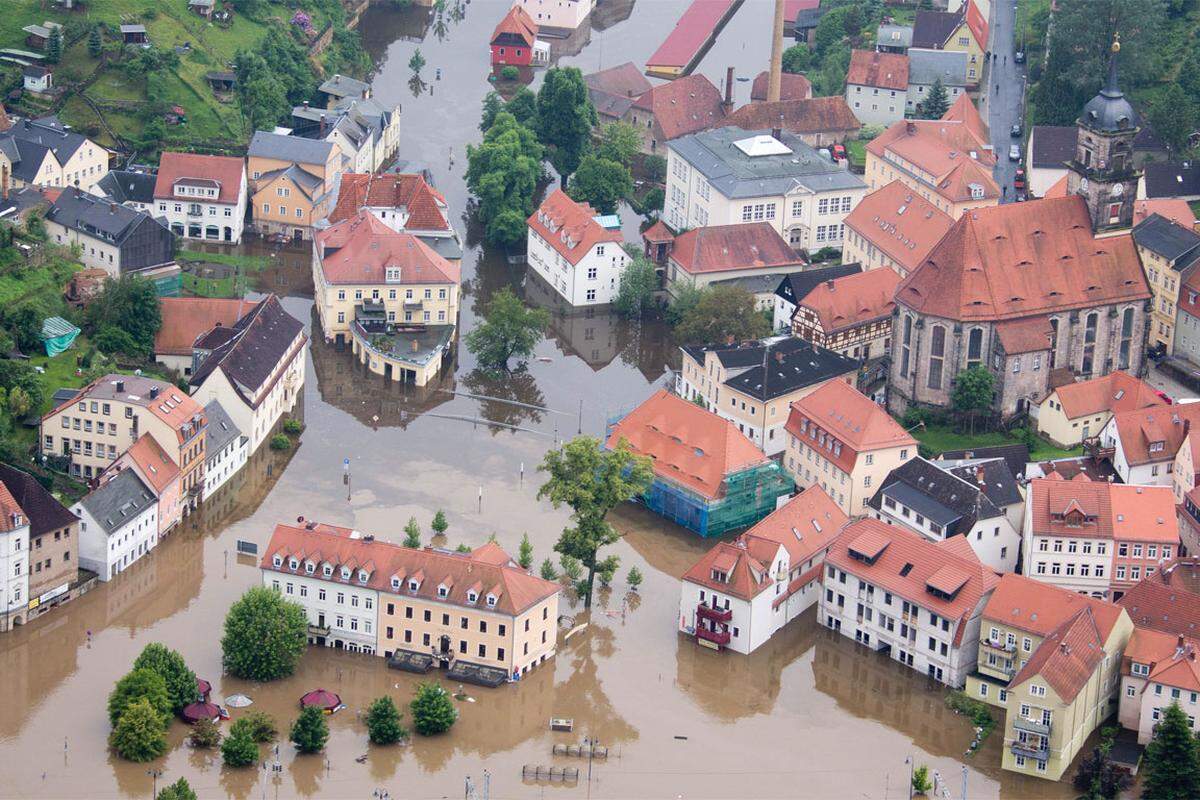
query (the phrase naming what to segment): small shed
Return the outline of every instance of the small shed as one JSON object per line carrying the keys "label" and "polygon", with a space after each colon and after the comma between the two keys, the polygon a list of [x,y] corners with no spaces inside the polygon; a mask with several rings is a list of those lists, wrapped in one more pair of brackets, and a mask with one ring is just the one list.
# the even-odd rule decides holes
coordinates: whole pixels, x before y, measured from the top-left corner
{"label": "small shed", "polygon": [[25,41],[28,46],[41,50],[45,49],[51,36],[51,31],[57,28],[61,30],[61,24],[51,21],[44,21],[41,25],[33,24],[27,25],[22,29],[27,35]]}
{"label": "small shed", "polygon": [[149,42],[147,30],[144,25],[138,24],[122,24],[120,30],[124,44],[145,44]]}
{"label": "small shed", "polygon": [[78,328],[63,318],[55,316],[45,319],[42,326],[41,337],[44,343],[47,356],[52,357],[57,355],[70,347],[80,332]]}
{"label": "small shed", "polygon": [[210,71],[204,76],[214,91],[219,92],[231,92],[236,87],[237,77],[236,73],[231,71]]}
{"label": "small shed", "polygon": [[189,10],[197,14],[202,17],[207,18],[211,17],[215,6],[215,0],[189,0],[188,5]]}
{"label": "small shed", "polygon": [[52,70],[48,67],[37,65],[28,65],[23,70],[23,85],[25,90],[36,93],[42,94],[50,92],[53,85]]}

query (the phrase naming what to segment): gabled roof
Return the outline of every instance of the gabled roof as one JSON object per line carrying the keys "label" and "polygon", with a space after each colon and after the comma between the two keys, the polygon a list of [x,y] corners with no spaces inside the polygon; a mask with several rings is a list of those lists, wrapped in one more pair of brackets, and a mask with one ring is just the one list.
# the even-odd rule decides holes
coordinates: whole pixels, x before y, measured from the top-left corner
{"label": "gabled roof", "polygon": [[152,216],[72,187],[62,191],[52,203],[45,218],[89,237],[101,239],[120,248],[143,222],[153,222]]}
{"label": "gabled roof", "polygon": [[1077,195],[1058,199],[1045,199],[972,210],[964,214],[933,249],[927,259],[899,285],[896,301],[916,311],[953,320],[990,320],[1013,319],[1069,310],[1147,299],[1150,295],[1132,237],[1125,235],[1095,238],[1083,198]]}
{"label": "gabled roof", "polygon": [[692,229],[676,236],[669,258],[686,272],[693,275],[754,268],[766,271],[783,266],[799,266],[806,263],[782,237],[771,223],[763,222],[744,224],[718,225]]}
{"label": "gabled roof", "polygon": [[52,151],[60,164],[66,164],[83,145],[90,144],[98,150],[104,150],[93,143],[85,136],[67,128],[54,116],[49,116],[34,120],[23,119],[9,127],[3,134],[19,141]]}
{"label": "gabled roof", "polygon": [[577,264],[598,244],[609,242],[619,244],[623,239],[619,228],[606,228],[596,220],[597,212],[586,203],[579,203],[568,196],[562,189],[558,188],[553,191],[527,220],[529,227],[540,235],[552,248],[573,265]]}
{"label": "gabled roof", "polygon": [[1135,200],[1133,222],[1135,226],[1153,214],[1157,214],[1189,229],[1195,229],[1197,220],[1188,202],[1181,198],[1160,198]]}
{"label": "gabled roof", "polygon": [[782,100],[777,102],[753,102],[739,108],[725,118],[724,124],[748,130],[769,130],[776,127],[797,135],[820,133],[841,133],[859,131],[861,124],[842,96],[838,96],[803,99]]}
{"label": "gabled roof", "polygon": [[457,284],[461,281],[461,267],[439,255],[418,237],[410,233],[394,231],[368,211],[363,210],[317,234],[315,244],[325,280],[332,284],[382,284],[386,282],[388,269],[400,269],[398,283]]}
{"label": "gabled roof", "polygon": [[1173,561],[1127,590],[1118,603],[1127,610],[1135,626],[1139,629],[1146,628],[1174,635],[1184,635],[1190,637],[1200,637],[1200,574],[1196,558],[1186,558]]}
{"label": "gabled roof", "polygon": [[314,200],[324,184],[323,180],[304,169],[299,165],[294,163],[285,167],[264,173],[259,176],[257,193],[267,190],[271,183],[281,179],[288,182],[297,190],[309,200]]}
{"label": "gabled roof", "polygon": [[667,140],[709,128],[721,122],[725,115],[721,92],[703,74],[692,74],[653,87],[640,95],[634,103],[633,107],[653,114]]}
{"label": "gabled roof", "polygon": [[943,451],[936,460],[955,461],[969,460],[1000,459],[1004,461],[1012,475],[1022,475],[1030,458],[1029,448],[1023,444],[1011,444],[980,447],[962,450],[951,450]]}
{"label": "gabled roof", "polygon": [[1002,458],[987,458],[956,461],[936,460],[932,462],[949,473],[969,483],[974,483],[995,506],[1002,509],[1006,507],[1024,503],[1024,497],[1019,488],[1016,476],[1012,471],[1008,463]]}
{"label": "gabled roof", "polygon": [[191,396],[171,384],[149,377],[134,375],[108,374],[83,387],[75,398],[57,407],[43,416],[43,421],[63,409],[67,405],[84,400],[113,400],[143,407],[177,433],[181,443],[191,438],[197,430],[204,427],[205,421],[202,408]]}
{"label": "gabled roof", "polygon": [[996,162],[984,124],[967,94],[962,94],[940,120],[902,120],[895,123],[867,145],[868,152],[880,158],[889,159],[889,153],[916,166],[933,177],[929,183],[934,190],[952,202],[997,199],[1001,191],[990,173]]}
{"label": "gabled roof", "polygon": [[1054,330],[1048,317],[1043,316],[1002,321],[995,326],[1000,345],[1007,355],[1015,355],[1049,351]]}
{"label": "gabled roof", "polygon": [[1122,674],[1130,674],[1130,667],[1134,662],[1150,666],[1150,671],[1143,692],[1149,689],[1151,683],[1158,683],[1192,692],[1200,691],[1200,665],[1197,660],[1197,651],[1200,646],[1200,641],[1191,636],[1177,635],[1147,628],[1137,627],[1133,632],[1124,652]]}
{"label": "gabled roof", "polygon": [[248,147],[248,156],[301,164],[319,165],[323,170],[335,145],[331,142],[320,139],[312,139],[256,130]]}
{"label": "gabled roof", "polygon": [[1177,271],[1181,271],[1195,262],[1200,256],[1200,234],[1196,233],[1190,226],[1186,227],[1158,214],[1152,214],[1132,228],[1133,239],[1137,245],[1172,263],[1172,268]]}
{"label": "gabled roof", "polygon": [[897,179],[863,198],[845,219],[843,223],[875,246],[909,273],[918,266],[951,227],[953,219]]}
{"label": "gabled roof", "polygon": [[868,506],[878,511],[883,507],[883,497],[889,497],[921,514],[944,528],[946,539],[969,533],[977,521],[992,519],[1003,515],[1004,511],[994,503],[980,485],[921,457],[917,457],[906,462],[890,472],[874,495],[868,501]]}
{"label": "gabled roof", "polygon": [[968,54],[963,51],[940,50],[919,48],[910,48],[907,52],[909,66],[908,79],[909,85],[933,85],[938,79],[946,87],[965,87],[967,83]]}
{"label": "gabled roof", "polygon": [[232,205],[238,203],[245,174],[245,162],[241,158],[190,153],[164,152],[161,157],[154,193],[154,198],[175,199],[174,187],[177,182],[198,179],[215,182],[219,191],[215,202]]}
{"label": "gabled roof", "polygon": [[0,532],[9,532],[29,525],[27,516],[5,484],[0,483]]}
{"label": "gabled roof", "polygon": [[1194,162],[1151,162],[1146,163],[1143,168],[1143,184],[1147,198],[1189,197],[1200,195],[1200,165]]}
{"label": "gabled roof", "polygon": [[539,27],[525,9],[520,4],[514,4],[494,29],[490,42],[494,45],[523,45],[532,49],[535,42]]}
{"label": "gabled roof", "polygon": [[194,343],[200,335],[219,325],[230,327],[234,325],[244,312],[254,306],[245,300],[190,297],[164,297],[160,299],[162,324],[155,336],[154,353],[161,355],[191,356]]}
{"label": "gabled roof", "polygon": [[967,0],[966,7],[966,22],[977,46],[986,50],[989,45],[989,26],[986,15],[982,11],[975,0]]}
{"label": "gabled roof", "polygon": [[918,10],[915,15],[913,29],[912,46],[919,48],[943,49],[948,39],[963,23],[963,9],[955,12],[924,10]]}
{"label": "gabled roof", "polygon": [[329,95],[341,98],[348,97],[361,98],[370,91],[370,85],[363,81],[340,74],[335,74],[319,85],[319,91]]}
{"label": "gabled roof", "polygon": [[105,174],[96,184],[96,190],[119,203],[134,202],[150,205],[154,199],[154,189],[157,178],[155,173],[136,171],[112,170]]}
{"label": "gabled roof", "polygon": [[[1027,490],[1030,501],[1026,524],[1033,535],[1080,538],[1097,538],[1131,541],[1178,543],[1179,537],[1172,489],[1167,486],[1134,486],[1084,480],[1057,480],[1044,478],[1031,480]],[[1068,524],[1070,514],[1079,514],[1081,524]]]}
{"label": "gabled roof", "polygon": [[1123,608],[1118,604],[1095,598],[1022,575],[1008,573],[1001,576],[999,583],[983,612],[984,622],[981,638],[987,638],[986,622],[991,622],[1014,628],[1042,637],[1046,636],[1085,609],[1090,609],[1102,639],[1106,639],[1123,612]]}
{"label": "gabled roof", "polygon": [[167,453],[150,433],[143,433],[123,455],[128,457],[138,469],[140,476],[156,495],[161,495],[164,490],[180,477],[180,469]]}
{"label": "gabled roof", "polygon": [[1031,156],[1028,164],[1033,168],[1066,169],[1066,163],[1074,158],[1078,135],[1078,129],[1074,126],[1055,126],[1040,125],[1031,127],[1030,134]]}
{"label": "gabled roof", "polygon": [[30,536],[35,539],[46,533],[67,527],[77,521],[78,517],[62,504],[31,475],[10,465],[0,462],[0,482],[8,491],[29,521],[30,527]]}
{"label": "gabled roof", "polygon": [[[1190,429],[1200,418],[1200,403],[1186,403],[1182,404],[1149,406],[1139,409],[1115,413],[1111,422],[1117,429],[1125,461],[1131,466],[1172,460]],[[1152,453],[1149,449],[1150,443],[1163,442],[1162,450]]]}
{"label": "gabled roof", "polygon": [[133,470],[123,470],[82,499],[81,505],[96,522],[106,535],[112,535],[136,519],[148,509],[156,505],[157,498],[153,491],[141,480]]}
{"label": "gabled roof", "polygon": [[909,63],[907,55],[870,50],[856,50],[852,51],[851,58],[846,77],[847,84],[868,86],[897,91],[907,91],[909,80]]}
{"label": "gabled roof", "polygon": [[911,446],[915,455],[918,442],[878,404],[842,380],[829,380],[806,396],[791,403],[786,429],[791,436],[802,440],[812,449],[822,449],[823,457],[839,466],[847,474],[852,471],[859,454],[887,448]]}
{"label": "gabled roof", "polygon": [[830,334],[852,328],[891,316],[894,306],[893,296],[901,277],[888,266],[877,269],[833,279],[815,286],[798,305],[815,313],[825,334]]}
{"label": "gabled roof", "polygon": [[1064,414],[1069,420],[1104,412],[1120,413],[1150,406],[1167,405],[1152,386],[1122,371],[1115,371],[1103,376],[1058,387],[1055,392]]}
{"label": "gabled roof", "polygon": [[332,224],[354,217],[361,208],[389,208],[402,209],[408,216],[405,229],[428,231],[450,231],[445,198],[419,174],[401,173],[343,173],[339,178],[337,202],[328,218]]}
{"label": "gabled roof", "polygon": [[619,118],[632,105],[634,100],[653,87],[652,85],[633,62],[625,63],[582,76],[598,112]]}
{"label": "gabled roof", "polygon": [[791,338],[771,344],[765,368],[762,362],[762,349],[758,348],[759,360],[743,371],[726,379],[723,385],[757,400],[764,401],[788,395],[800,389],[857,372],[858,362],[832,350],[822,348],[798,338]]}
{"label": "gabled roof", "polygon": [[784,275],[774,293],[793,305],[797,305],[816,287],[830,280],[862,272],[861,264],[854,263],[822,267],[791,273]]}
{"label": "gabled roof", "polygon": [[229,444],[243,435],[219,401],[214,399],[205,406],[205,413],[208,420],[208,427],[206,435],[206,453],[209,460],[218,458],[220,454]]}
{"label": "gabled roof", "polygon": [[624,438],[634,452],[652,458],[654,474],[664,479],[680,484],[710,499],[716,499],[724,495],[723,480],[731,473],[766,463],[768,459],[733,423],[664,390],[659,390],[616,424],[608,435],[607,446],[614,447]]}
{"label": "gabled roof", "polygon": [[[780,101],[808,99],[812,97],[812,85],[804,75],[781,72]],[[751,101],[766,101],[768,92],[769,72],[764,70],[754,78],[751,88]]]}
{"label": "gabled roof", "polygon": [[284,310],[277,296],[270,293],[232,327],[232,335],[221,344],[213,349],[191,376],[190,386],[201,387],[209,375],[219,369],[223,371],[230,383],[248,405],[255,406],[266,397],[266,393],[255,397],[288,354],[297,337],[306,340],[302,323]]}
{"label": "gabled roof", "polygon": [[1091,608],[1084,608],[1050,632],[1010,682],[1010,686],[1015,687],[1035,678],[1043,679],[1064,703],[1070,704],[1088,682],[1106,655],[1104,646],[1106,637],[1101,635]]}

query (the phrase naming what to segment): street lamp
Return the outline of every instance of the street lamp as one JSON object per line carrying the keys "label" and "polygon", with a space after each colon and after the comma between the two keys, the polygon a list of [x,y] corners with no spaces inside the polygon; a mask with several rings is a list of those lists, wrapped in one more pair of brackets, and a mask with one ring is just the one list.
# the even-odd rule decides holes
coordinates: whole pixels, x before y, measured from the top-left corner
{"label": "street lamp", "polygon": [[156,800],[158,795],[157,790],[157,779],[164,774],[162,771],[157,769],[151,769],[146,772],[147,774],[152,777],[152,800]]}
{"label": "street lamp", "polygon": [[908,800],[912,800],[913,794],[913,771],[914,767],[913,756],[906,757],[905,763],[910,766],[910,778],[908,783],[907,794]]}

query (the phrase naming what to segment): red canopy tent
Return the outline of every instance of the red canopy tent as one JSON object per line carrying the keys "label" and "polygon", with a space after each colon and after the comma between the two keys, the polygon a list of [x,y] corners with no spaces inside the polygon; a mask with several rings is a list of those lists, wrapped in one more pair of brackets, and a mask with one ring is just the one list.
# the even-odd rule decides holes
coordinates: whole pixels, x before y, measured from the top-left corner
{"label": "red canopy tent", "polygon": [[342,704],[339,695],[324,689],[318,689],[309,692],[300,698],[300,707],[315,706],[322,708],[327,713],[333,713],[341,708]]}
{"label": "red canopy tent", "polygon": [[212,688],[210,683],[206,680],[197,677],[197,689],[203,701],[207,702]]}
{"label": "red canopy tent", "polygon": [[207,702],[197,702],[185,706],[181,713],[182,720],[189,724],[194,724],[202,719],[218,720],[221,716],[221,710],[217,705]]}

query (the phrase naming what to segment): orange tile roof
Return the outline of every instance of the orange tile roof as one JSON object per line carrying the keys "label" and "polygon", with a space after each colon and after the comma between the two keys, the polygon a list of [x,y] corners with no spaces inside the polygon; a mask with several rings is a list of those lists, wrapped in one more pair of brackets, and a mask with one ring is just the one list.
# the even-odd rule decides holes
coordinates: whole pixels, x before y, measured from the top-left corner
{"label": "orange tile roof", "polygon": [[[418,597],[427,601],[487,609],[485,598],[489,592],[497,597],[494,609],[515,616],[561,591],[559,584],[543,580],[517,568],[495,563],[493,558],[476,559],[472,555],[408,548],[377,538],[366,538],[360,533],[347,528],[309,522],[304,526],[277,524],[260,564],[263,570],[285,574],[305,574],[304,561],[311,558],[316,564],[319,577],[321,564],[328,562],[335,567],[330,583],[364,586],[392,594]],[[481,587],[479,599],[473,604],[468,601],[466,592],[477,584]],[[352,570],[350,581],[341,580],[339,567],[344,565]],[[408,578],[421,576],[417,592],[409,591]],[[369,573],[366,583],[359,582],[357,572],[364,567]],[[438,585],[449,585],[448,597],[438,597]],[[290,556],[299,562],[297,570],[291,570],[288,565]],[[400,578],[401,589],[392,589],[392,577]],[[273,566],[276,553],[284,559],[281,567]]]}
{"label": "orange tile roof", "polygon": [[898,286],[897,300],[915,311],[954,320],[996,320],[1040,316],[1048,313],[1146,299],[1151,296],[1130,234],[1095,238],[1083,198],[1073,196],[1061,199],[1039,200],[978,209],[965,213],[933,249],[927,259]]}
{"label": "orange tile roof", "polygon": [[1144,691],[1154,682],[1191,691],[1200,691],[1200,666],[1197,662],[1197,651],[1200,646],[1200,641],[1193,637],[1140,627],[1136,627],[1124,651],[1122,674],[1130,675],[1130,665],[1135,662],[1149,666],[1150,671]]}
{"label": "orange tile roof", "polygon": [[[749,600],[775,584],[770,572],[770,565],[782,545],[766,540],[758,540],[743,535],[733,542],[720,542],[706,553],[682,576],[681,580],[698,584],[743,600]],[[750,550],[752,543],[762,556],[764,551],[770,551],[769,556],[760,561]],[[719,580],[713,577],[714,570],[725,575],[727,580]]]}
{"label": "orange tile roof", "polygon": [[772,224],[766,222],[710,226],[692,229],[675,236],[669,258],[691,275],[737,270],[760,269],[766,272],[781,267],[803,265],[806,261],[794,251]]}
{"label": "orange tile roof", "polygon": [[[1191,426],[1200,420],[1200,403],[1185,403],[1181,404],[1155,406],[1115,413],[1111,423],[1116,427],[1125,461],[1131,466],[1173,459]],[[1153,442],[1163,442],[1162,450],[1151,453],[1149,447]]]}
{"label": "orange tile roof", "polygon": [[1053,331],[1049,318],[1045,316],[1003,321],[996,325],[996,329],[1000,343],[1007,355],[1015,355],[1025,353],[1047,351],[1051,349],[1050,341]]}
{"label": "orange tile roof", "polygon": [[[811,434],[818,428],[831,435],[842,445],[839,453],[827,446],[822,446],[824,457],[837,464],[842,471],[849,473],[855,465],[858,454],[885,448],[912,446],[915,452],[917,441],[878,404],[842,380],[833,379],[827,382],[806,396],[792,403],[785,429],[793,436],[804,439],[814,449],[820,446]],[[806,420],[809,424],[806,433],[801,427]]]}
{"label": "orange tile roof", "polygon": [[[1090,609],[1102,637],[1106,638],[1123,611],[1121,606],[1013,573],[1007,573],[1002,576],[983,613],[985,621],[1004,625],[1044,637],[1084,609]],[[985,636],[986,630],[980,633]]]}
{"label": "orange tile roof", "polygon": [[447,205],[443,196],[430,186],[421,175],[402,173],[365,174],[357,173],[346,173],[341,175],[336,205],[328,218],[332,224],[354,217],[361,208],[403,208],[408,217],[405,230],[446,231],[451,228],[447,218]]}
{"label": "orange tile roof", "polygon": [[830,334],[891,317],[894,306],[894,293],[901,279],[898,273],[888,267],[848,275],[820,283],[807,294],[800,303],[801,307],[811,310],[817,315],[824,333]]}
{"label": "orange tile roof", "polygon": [[1043,196],[1044,199],[1059,198],[1068,197],[1067,189],[1068,179],[1066,175],[1064,175],[1049,187],[1045,192]]}
{"label": "orange tile roof", "polygon": [[191,297],[162,297],[161,302],[161,325],[155,336],[154,354],[191,356],[193,345],[197,338],[218,325],[232,327],[244,313],[252,308],[254,304],[238,299],[226,299]]}
{"label": "orange tile roof", "polygon": [[852,53],[845,82],[848,84],[861,85],[906,92],[908,87],[908,75],[909,69],[908,56],[901,54],[855,49]]}
{"label": "orange tile roof", "polygon": [[[1138,486],[1086,480],[1072,480],[1034,479],[1026,490],[1030,499],[1029,522],[1033,535],[1080,538],[1100,538],[1127,541],[1178,543],[1179,537],[1172,490],[1166,486]],[[1071,515],[1078,515],[1079,524],[1067,524]]]}
{"label": "orange tile roof", "polygon": [[[963,93],[955,100],[940,119],[945,122],[955,122],[964,125],[978,140],[986,143],[989,142],[989,130],[975,104],[967,93]],[[995,161],[995,156],[993,152],[991,160]]]}
{"label": "orange tile roof", "polygon": [[1101,635],[1090,608],[1084,608],[1065,621],[1048,635],[1009,683],[1013,688],[1034,678],[1044,680],[1065,703],[1070,703],[1087,684],[1105,656],[1105,637]]}
{"label": "orange tile roof", "polygon": [[[856,521],[845,527],[828,552],[826,562],[873,584],[958,623],[954,641],[956,646],[962,643],[967,621],[976,607],[991,593],[998,581],[998,576],[975,559],[967,558],[910,530],[868,518]],[[929,580],[940,571],[939,579],[966,577],[952,598],[946,599],[928,591]],[[854,557],[849,551],[876,548],[881,541],[885,545],[872,564]]]}
{"label": "orange tile roof", "polygon": [[733,423],[664,390],[659,390],[614,426],[606,442],[612,448],[622,439],[627,440],[634,452],[652,458],[654,474],[666,480],[680,484],[710,499],[717,499],[723,495],[723,483],[725,476],[733,472],[765,463],[768,459]]}
{"label": "orange tile roof", "polygon": [[224,204],[237,204],[245,176],[245,165],[242,158],[234,157],[173,152],[163,152],[161,156],[153,196],[157,199],[177,199],[173,189],[177,181],[191,179],[203,181],[213,181],[218,184],[219,194],[215,201]]}
{"label": "orange tile roof", "polygon": [[1196,224],[1196,218],[1188,202],[1181,198],[1159,198],[1155,199],[1142,199],[1136,200],[1134,206],[1133,225],[1136,225],[1151,215],[1156,213],[1189,229],[1194,229]]}
{"label": "orange tile roof", "polygon": [[9,532],[28,524],[27,516],[6,485],[0,481],[0,531]]}
{"label": "orange tile roof", "polygon": [[317,233],[316,246],[325,280],[332,284],[381,284],[385,282],[387,269],[400,268],[400,283],[437,284],[458,284],[462,278],[459,265],[446,260],[413,234],[394,231],[368,211],[359,211],[355,216]]}
{"label": "orange tile roof", "polygon": [[988,22],[986,17],[978,6],[975,0],[968,0],[966,12],[966,22],[974,38],[976,45],[985,51],[989,46]]}
{"label": "orange tile roof", "polygon": [[747,131],[768,130],[777,127],[798,135],[821,133],[837,134],[858,131],[862,126],[841,95],[831,97],[785,100],[775,102],[755,101],[739,108],[725,118],[723,125],[739,127]]}
{"label": "orange tile roof", "polygon": [[[803,99],[808,99],[812,97],[812,87],[810,81],[803,75],[788,73],[781,73],[780,101]],[[754,78],[751,88],[751,101],[766,101],[768,92],[769,72],[764,70]]]}
{"label": "orange tile roof", "polygon": [[527,224],[534,230],[557,252],[573,265],[577,264],[598,244],[608,242],[619,243],[623,241],[621,231],[617,229],[607,229],[594,219],[599,214],[586,203],[576,202],[559,188],[554,190],[527,220]]}
{"label": "orange tile roof", "polygon": [[[525,43],[526,47],[533,47],[539,28],[527,11],[521,5],[513,5],[507,13],[496,26],[490,40],[493,44],[497,43],[501,36],[506,35],[513,37]],[[507,44],[508,40],[499,43]]]}
{"label": "orange tile roof", "polygon": [[144,433],[138,439],[124,454],[136,465],[143,479],[158,496],[174,481],[180,476],[180,469],[168,454],[149,433]]}
{"label": "orange tile roof", "polygon": [[652,114],[663,132],[665,139],[669,140],[715,126],[725,118],[725,112],[721,92],[703,74],[694,74],[678,78],[668,83],[660,84],[640,95],[632,107]]}
{"label": "orange tile roof", "polygon": [[[894,157],[914,165],[929,176],[926,180],[938,194],[952,202],[999,199],[1001,191],[990,173],[995,164],[994,154],[985,147],[986,141],[961,122],[949,122],[942,120],[905,120],[895,123],[867,145],[867,150],[878,158],[890,160]],[[971,183],[981,188],[981,194],[972,194]]]}
{"label": "orange tile roof", "polygon": [[1192,558],[1176,559],[1155,573],[1148,576],[1127,590],[1118,603],[1127,610],[1135,626],[1139,629],[1147,628],[1174,635],[1181,634],[1191,637],[1200,637],[1200,594],[1197,590],[1197,579],[1196,560]]}
{"label": "orange tile roof", "polygon": [[1119,413],[1151,406],[1167,405],[1152,386],[1122,371],[1116,371],[1104,376],[1059,387],[1055,390],[1065,416],[1069,419],[1092,415],[1105,411]]}
{"label": "orange tile roof", "polygon": [[946,233],[954,222],[951,218],[897,179],[865,197],[844,220],[845,225],[875,246],[907,272],[914,270],[927,256],[934,246]]}

